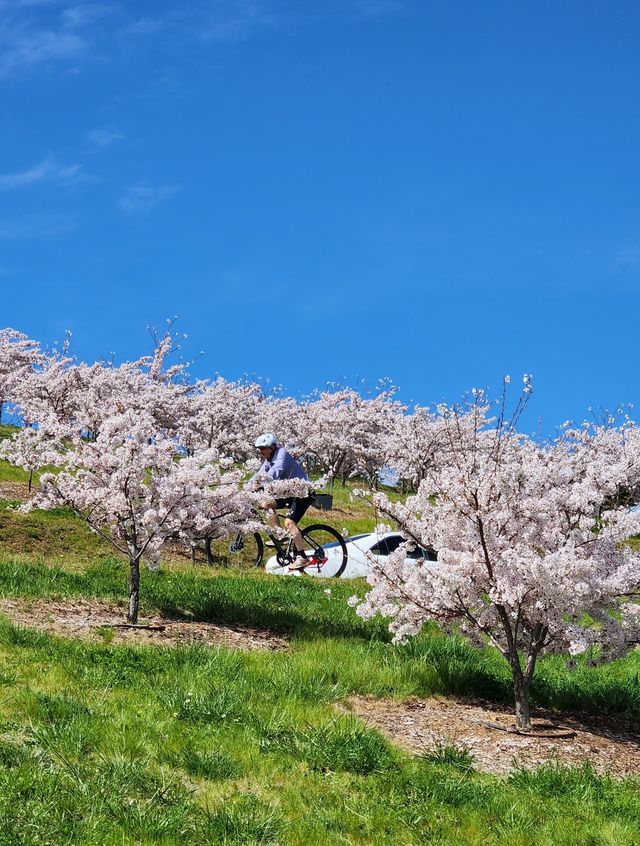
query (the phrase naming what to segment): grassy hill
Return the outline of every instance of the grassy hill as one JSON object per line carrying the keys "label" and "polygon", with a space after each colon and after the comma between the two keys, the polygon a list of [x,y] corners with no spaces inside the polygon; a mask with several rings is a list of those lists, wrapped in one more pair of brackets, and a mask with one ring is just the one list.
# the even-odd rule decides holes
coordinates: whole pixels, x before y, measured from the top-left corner
{"label": "grassy hill", "polygon": [[[163,615],[183,620],[260,628],[288,638],[287,649],[247,651],[216,646],[186,645],[175,647],[115,645],[112,628],[104,627],[93,641],[47,634],[0,615],[0,846],[120,846],[124,844],[263,844],[269,846],[368,844],[501,844],[512,846],[629,846],[640,843],[640,782],[636,777],[622,781],[596,775],[592,769],[550,766],[497,778],[477,771],[470,755],[452,745],[418,757],[401,751],[345,708],[348,697],[398,698],[453,694],[496,702],[511,702],[510,676],[501,658],[490,650],[478,651],[432,627],[405,646],[392,645],[384,620],[363,621],[347,604],[348,596],[365,591],[364,583],[271,577],[247,568],[194,566],[175,553],[156,573],[142,572],[141,616]],[[125,565],[69,511],[18,513],[10,496],[0,503],[0,603],[40,601],[34,608],[94,601],[126,602]],[[635,653],[607,667],[580,666],[570,673],[559,659],[542,660],[533,693],[534,704],[580,712],[624,714],[640,721],[640,661]],[[337,490],[335,511],[324,514],[335,526],[354,532],[373,527],[376,519],[364,503],[351,503],[345,490]],[[0,482],[23,484],[0,468]]]}

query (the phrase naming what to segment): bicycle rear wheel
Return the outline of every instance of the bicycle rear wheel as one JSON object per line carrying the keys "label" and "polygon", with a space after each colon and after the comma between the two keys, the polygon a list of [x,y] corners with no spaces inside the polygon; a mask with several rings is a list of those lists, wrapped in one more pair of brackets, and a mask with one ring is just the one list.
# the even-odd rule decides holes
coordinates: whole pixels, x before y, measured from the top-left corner
{"label": "bicycle rear wheel", "polygon": [[306,527],[302,532],[307,556],[310,560],[310,565],[303,570],[308,574],[316,574],[325,577],[339,577],[343,572],[347,564],[348,552],[343,537],[332,527],[322,524],[316,524]]}

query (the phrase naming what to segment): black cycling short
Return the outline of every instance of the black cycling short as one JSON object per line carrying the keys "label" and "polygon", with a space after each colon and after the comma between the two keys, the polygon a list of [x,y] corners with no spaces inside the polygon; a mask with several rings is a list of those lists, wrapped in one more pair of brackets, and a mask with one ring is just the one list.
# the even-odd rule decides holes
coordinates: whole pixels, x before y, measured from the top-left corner
{"label": "black cycling short", "polygon": [[314,496],[308,496],[306,497],[300,497],[278,498],[275,500],[277,509],[287,508],[289,509],[285,516],[297,523],[301,520],[309,507],[314,503]]}

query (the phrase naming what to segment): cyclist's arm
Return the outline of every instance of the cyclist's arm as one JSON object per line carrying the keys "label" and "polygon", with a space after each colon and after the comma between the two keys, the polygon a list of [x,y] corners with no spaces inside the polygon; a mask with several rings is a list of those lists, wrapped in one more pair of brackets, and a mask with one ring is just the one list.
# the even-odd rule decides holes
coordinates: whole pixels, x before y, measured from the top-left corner
{"label": "cyclist's arm", "polygon": [[260,478],[264,478],[267,473],[266,466],[267,462],[265,460],[256,473],[248,480],[248,483],[252,483],[256,481]]}

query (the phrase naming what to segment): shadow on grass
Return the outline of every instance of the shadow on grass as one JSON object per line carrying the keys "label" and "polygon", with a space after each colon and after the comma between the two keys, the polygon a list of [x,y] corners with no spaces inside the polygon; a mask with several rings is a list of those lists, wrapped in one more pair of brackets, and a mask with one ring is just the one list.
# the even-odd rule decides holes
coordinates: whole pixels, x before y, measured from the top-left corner
{"label": "shadow on grass", "polygon": [[[355,592],[352,585],[333,583],[330,588],[310,579],[289,579],[255,575],[241,576],[225,573],[209,579],[200,579],[189,574],[176,576],[172,573],[161,573],[158,578],[148,579],[143,586],[146,599],[165,616],[180,619],[247,625],[306,640],[322,637],[355,638],[368,641],[390,641],[389,629],[383,620],[363,621],[347,603],[347,598]],[[330,597],[325,594],[326,589],[331,591]]]}
{"label": "shadow on grass", "polygon": [[[323,585],[309,579],[270,578],[261,574],[225,573],[203,577],[191,572],[148,572],[144,567],[141,572],[141,614],[156,611],[166,617],[178,620],[247,625],[303,639],[312,639],[320,636],[389,641],[390,637],[385,621],[364,622],[345,601],[354,591],[353,585],[332,583],[330,600]],[[103,559],[81,572],[74,573],[59,568],[33,564],[0,564],[0,596],[30,598],[98,598],[124,602],[127,598],[127,566],[117,558]]]}
{"label": "shadow on grass", "polygon": [[[539,663],[531,688],[531,707],[601,716],[619,715],[637,721],[640,717],[640,655],[634,651],[625,658],[608,665],[590,666],[585,661],[574,669],[568,669],[564,660],[557,656],[543,658]],[[505,660],[493,649],[476,649],[460,638],[447,636],[431,625],[425,634],[410,641],[402,648],[406,656],[435,667],[445,692],[464,698],[481,699],[513,707],[514,699],[512,676]]]}
{"label": "shadow on grass", "polygon": [[[381,644],[389,643],[390,637],[386,622],[380,618],[364,622],[345,601],[357,590],[362,593],[363,585],[339,581],[321,582],[310,579],[269,578],[263,574],[221,573],[203,576],[193,571],[163,571],[153,574],[143,569],[141,590],[143,614],[155,611],[174,619],[251,626],[283,634],[308,642],[321,638],[335,638]],[[547,658],[540,662],[532,688],[532,706],[593,714],[626,715],[634,719],[640,718],[640,655],[634,651],[626,658],[607,666],[591,667],[583,664],[570,672],[559,658]],[[512,705],[513,699],[511,674],[504,660],[494,649],[474,649],[460,638],[443,635],[435,626],[428,626],[424,634],[409,641],[406,645],[389,647],[399,667],[424,666],[437,675],[442,692]],[[101,561],[81,573],[71,573],[61,569],[27,564],[0,565],[0,596],[26,597],[101,598],[121,602],[126,600],[126,567],[118,558]]]}

